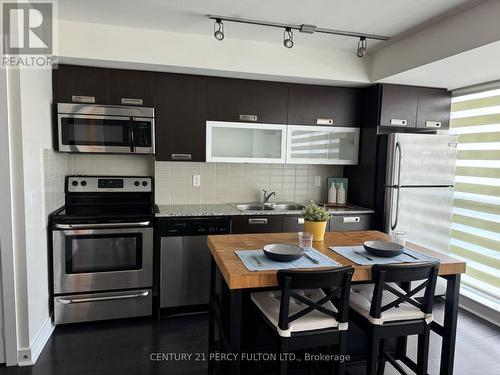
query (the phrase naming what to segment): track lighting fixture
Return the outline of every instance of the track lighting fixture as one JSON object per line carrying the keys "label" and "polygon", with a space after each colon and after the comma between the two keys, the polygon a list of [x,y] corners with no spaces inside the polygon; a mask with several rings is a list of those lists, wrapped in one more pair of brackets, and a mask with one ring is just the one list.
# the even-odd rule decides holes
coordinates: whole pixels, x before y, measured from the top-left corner
{"label": "track lighting fixture", "polygon": [[384,41],[391,39],[387,36],[372,34],[360,33],[352,31],[340,30],[318,27],[316,25],[302,24],[290,24],[266,21],[233,17],[229,17],[218,15],[206,15],[210,19],[215,20],[214,29],[214,37],[221,42],[224,38],[224,26],[222,21],[240,23],[285,29],[283,43],[286,48],[292,48],[294,44],[293,39],[293,30],[296,30],[302,33],[311,34],[318,33],[343,36],[348,37],[359,38],[356,55],[361,58],[365,56],[367,52],[367,40],[370,39]]}
{"label": "track lighting fixture", "polygon": [[357,48],[357,57],[361,58],[364,57],[367,51],[367,42],[366,37],[360,37]]}
{"label": "track lighting fixture", "polygon": [[224,26],[221,19],[219,18],[218,17],[215,21],[214,26],[214,36],[218,41],[222,41],[224,38]]}
{"label": "track lighting fixture", "polygon": [[294,44],[293,39],[293,33],[291,29],[292,28],[287,27],[284,32],[284,39],[283,43],[286,48],[292,48]]}

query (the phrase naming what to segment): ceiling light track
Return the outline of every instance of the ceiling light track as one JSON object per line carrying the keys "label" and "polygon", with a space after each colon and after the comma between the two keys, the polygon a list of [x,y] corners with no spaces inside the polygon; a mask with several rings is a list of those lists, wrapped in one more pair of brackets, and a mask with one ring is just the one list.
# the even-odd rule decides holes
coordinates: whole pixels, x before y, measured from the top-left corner
{"label": "ceiling light track", "polygon": [[389,40],[391,37],[373,34],[368,34],[349,31],[339,30],[317,27],[314,25],[301,24],[301,25],[280,23],[276,22],[264,21],[259,20],[215,15],[208,15],[209,19],[230,22],[241,23],[288,29],[293,30],[297,30],[304,33],[320,33],[344,36],[349,37],[361,38],[385,41]]}

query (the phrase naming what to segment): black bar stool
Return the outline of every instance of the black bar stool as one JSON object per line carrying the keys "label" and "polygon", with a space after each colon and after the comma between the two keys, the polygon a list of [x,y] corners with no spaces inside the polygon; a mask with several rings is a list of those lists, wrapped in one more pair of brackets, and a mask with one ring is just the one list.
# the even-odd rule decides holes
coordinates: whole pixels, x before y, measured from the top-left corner
{"label": "black bar stool", "polygon": [[[251,299],[259,310],[264,320],[273,331],[279,336],[280,348],[280,353],[296,350],[325,346],[338,346],[338,356],[344,356],[346,349],[346,339],[348,324],[348,314],[350,283],[354,270],[351,266],[333,269],[312,271],[290,270],[279,270],[277,276],[280,290],[257,292],[251,293]],[[345,374],[345,365],[343,361],[336,361],[335,366],[339,374]],[[287,360],[280,359],[280,375],[285,375],[287,371]]]}
{"label": "black bar stool", "polygon": [[[405,353],[400,353],[401,359],[412,371],[418,374],[427,374],[430,328],[436,282],[439,270],[439,262],[428,262],[419,264],[403,265],[373,265],[372,270],[372,277],[375,284],[357,284],[351,286],[350,307],[349,318],[362,328],[368,336],[368,349],[366,375],[384,374],[385,362],[389,361],[401,374],[407,374],[394,357],[388,353],[384,352],[384,340],[393,337],[400,337],[418,334],[418,343],[417,364],[408,358]],[[408,286],[413,281],[420,281],[425,280],[410,291]],[[424,291],[423,298],[416,300],[414,296],[420,291]],[[406,284],[405,290],[396,283]]]}

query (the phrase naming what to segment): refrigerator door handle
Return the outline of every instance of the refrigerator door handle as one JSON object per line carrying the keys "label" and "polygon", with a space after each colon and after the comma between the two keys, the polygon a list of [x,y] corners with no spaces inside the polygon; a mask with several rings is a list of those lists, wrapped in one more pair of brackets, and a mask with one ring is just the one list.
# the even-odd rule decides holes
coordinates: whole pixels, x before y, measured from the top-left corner
{"label": "refrigerator door handle", "polygon": [[396,142],[395,147],[395,158],[396,156],[398,161],[397,166],[397,171],[396,176],[397,174],[397,180],[395,185],[400,186],[401,180],[400,181],[401,169],[402,150],[401,146],[399,142]]}
{"label": "refrigerator door handle", "polygon": [[398,188],[396,188],[396,201],[392,203],[395,207],[395,210],[394,221],[392,215],[391,216],[391,230],[395,230],[397,226],[398,222],[399,210],[399,199],[400,189]]}

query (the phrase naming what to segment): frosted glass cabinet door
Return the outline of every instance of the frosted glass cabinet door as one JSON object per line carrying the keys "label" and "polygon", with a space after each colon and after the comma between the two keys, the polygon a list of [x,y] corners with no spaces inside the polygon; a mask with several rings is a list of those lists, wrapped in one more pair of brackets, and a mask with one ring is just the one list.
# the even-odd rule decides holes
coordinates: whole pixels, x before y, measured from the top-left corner
{"label": "frosted glass cabinet door", "polygon": [[345,127],[298,126],[294,125],[289,125],[287,132],[287,155],[286,162],[292,164],[331,164],[348,165],[357,164],[358,160],[359,134],[359,128]]}
{"label": "frosted glass cabinet door", "polygon": [[254,124],[234,122],[223,122],[207,121],[206,134],[206,162],[238,162],[265,163],[285,163],[286,125],[264,124]]}

